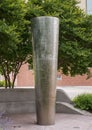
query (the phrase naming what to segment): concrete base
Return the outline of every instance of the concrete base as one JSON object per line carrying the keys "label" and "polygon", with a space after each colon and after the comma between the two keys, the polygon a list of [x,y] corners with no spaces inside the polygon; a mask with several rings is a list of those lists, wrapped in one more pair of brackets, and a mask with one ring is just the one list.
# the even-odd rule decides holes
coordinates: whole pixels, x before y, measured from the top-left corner
{"label": "concrete base", "polygon": [[[7,114],[17,114],[21,113],[19,114],[26,113],[34,113],[36,111],[35,104],[35,93],[34,88],[27,89],[21,88],[22,89],[18,88],[20,89],[0,89],[0,112],[3,112]],[[84,112],[74,108],[72,104],[72,102],[66,93],[61,89],[57,89],[56,104],[56,112],[59,113],[77,114],[85,115],[85,113]]]}

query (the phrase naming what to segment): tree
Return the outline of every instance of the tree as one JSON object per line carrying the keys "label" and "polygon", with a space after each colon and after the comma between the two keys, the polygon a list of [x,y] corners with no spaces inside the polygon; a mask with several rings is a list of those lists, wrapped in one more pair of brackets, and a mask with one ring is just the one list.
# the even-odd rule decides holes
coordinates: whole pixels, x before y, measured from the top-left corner
{"label": "tree", "polygon": [[0,3],[0,68],[0,72],[4,75],[6,83],[6,88],[7,86],[11,87],[10,78],[10,74],[12,71],[13,77],[13,81],[12,88],[14,85],[15,79],[17,75],[22,64],[23,64],[29,61],[32,63],[32,48],[31,39],[32,39],[30,30],[31,24],[30,22],[33,17],[42,16],[54,16],[59,18],[60,20],[60,25],[59,48],[58,65],[58,69],[62,69],[63,73],[67,75],[70,74],[74,76],[74,75],[79,74],[89,73],[89,68],[87,68],[92,66],[92,57],[91,59],[92,53],[92,37],[91,39],[92,31],[92,21],[91,23],[92,16],[88,16],[84,14],[82,10],[77,6],[77,2],[74,0],[29,0],[29,2],[25,4],[24,0],[1,0]]}
{"label": "tree", "polygon": [[92,16],[88,16],[76,5],[79,3],[74,0],[44,0],[46,1],[40,0],[30,0],[28,4],[29,4],[29,10],[28,17],[31,18],[39,16],[55,16],[59,18],[60,20],[60,34],[59,39],[60,37],[59,47],[58,66],[59,69],[62,69],[63,73],[67,75],[71,75],[73,76],[77,74],[82,74],[80,75],[87,73],[88,75],[89,71],[89,68],[87,68],[92,66],[92,58],[91,60],[92,52],[92,36],[91,38],[92,32],[92,25],[91,18]]}
{"label": "tree", "polygon": [[[13,89],[15,80],[20,68],[24,63],[28,62],[32,55],[31,47],[30,34],[29,27],[28,29],[29,22],[25,17],[27,11],[26,4],[21,0],[2,0],[0,3],[0,71],[2,75],[4,75],[6,85],[5,86],[10,88],[12,87]],[[10,73],[12,73],[12,80],[11,82]]]}
{"label": "tree", "polygon": [[[92,60],[90,59],[92,55],[92,37],[91,38],[92,32],[92,23],[89,19],[89,16],[83,15],[84,16],[78,15],[79,17],[74,18],[76,19],[71,19],[71,23],[69,20],[66,24],[66,26],[65,28],[61,33],[62,36],[61,41],[65,41],[60,45],[59,56],[59,66],[61,66],[64,74],[71,74],[73,76],[77,74],[81,74],[81,75],[86,73],[89,74],[89,67],[92,67]],[[76,17],[76,14],[75,15]],[[67,26],[68,25],[70,26]]]}

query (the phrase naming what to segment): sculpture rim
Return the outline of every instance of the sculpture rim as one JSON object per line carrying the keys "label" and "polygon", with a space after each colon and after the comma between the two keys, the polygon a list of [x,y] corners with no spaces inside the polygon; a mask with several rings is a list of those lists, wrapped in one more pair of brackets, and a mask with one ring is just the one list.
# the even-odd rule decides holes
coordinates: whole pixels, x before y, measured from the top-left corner
{"label": "sculpture rim", "polygon": [[47,18],[51,19],[55,19],[59,20],[59,18],[54,16],[36,16],[38,17],[33,17],[32,20],[36,19]]}

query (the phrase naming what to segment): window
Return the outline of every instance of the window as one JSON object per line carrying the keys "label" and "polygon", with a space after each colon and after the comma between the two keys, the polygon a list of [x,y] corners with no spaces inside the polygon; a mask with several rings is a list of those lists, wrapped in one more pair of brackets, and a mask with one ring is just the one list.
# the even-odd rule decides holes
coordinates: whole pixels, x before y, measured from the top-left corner
{"label": "window", "polygon": [[33,70],[33,67],[30,63],[28,66],[28,70]]}
{"label": "window", "polygon": [[92,0],[87,0],[87,14],[92,14]]}

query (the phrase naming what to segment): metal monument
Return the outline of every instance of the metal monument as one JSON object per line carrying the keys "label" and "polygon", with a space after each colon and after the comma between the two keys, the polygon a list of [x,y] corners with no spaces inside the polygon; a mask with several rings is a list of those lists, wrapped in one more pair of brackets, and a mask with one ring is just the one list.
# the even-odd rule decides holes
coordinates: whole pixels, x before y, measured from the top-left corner
{"label": "metal monument", "polygon": [[56,81],[57,69],[58,45],[59,27],[59,19],[55,17],[45,16],[40,16],[42,17],[37,17],[32,19],[32,27],[33,45],[33,50],[34,62],[35,80],[35,87],[36,103],[37,121],[38,124],[41,125],[51,125],[55,123],[55,110],[56,92]]}

